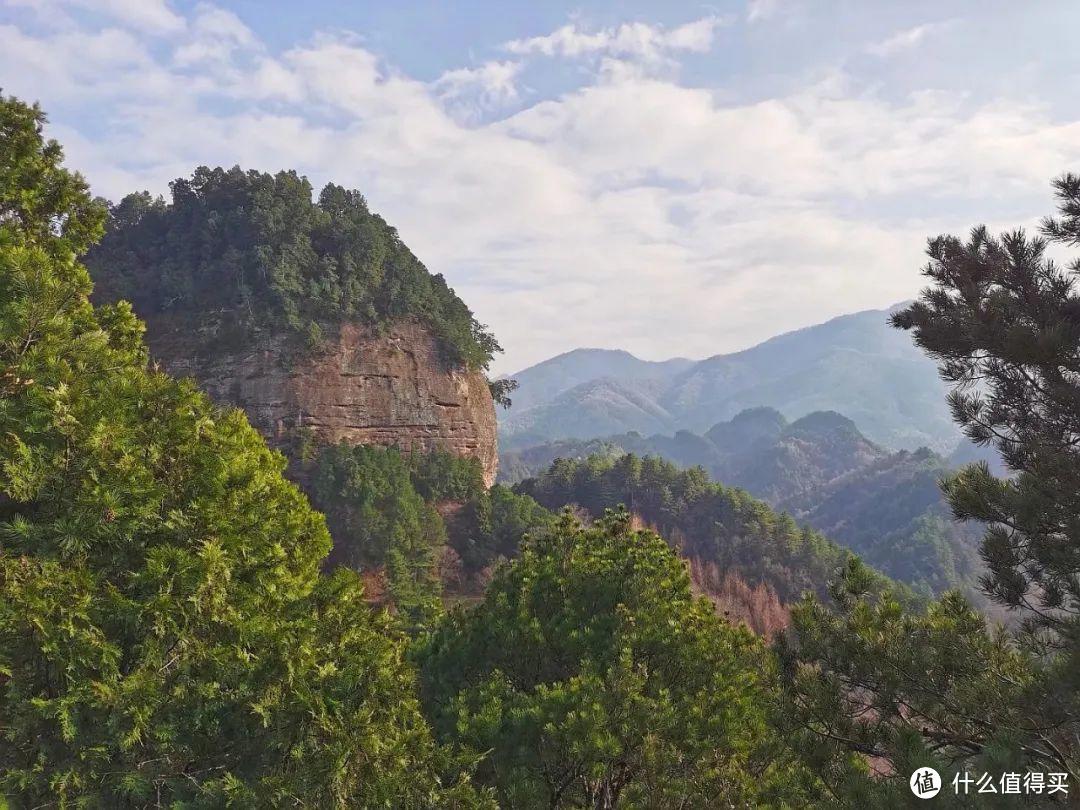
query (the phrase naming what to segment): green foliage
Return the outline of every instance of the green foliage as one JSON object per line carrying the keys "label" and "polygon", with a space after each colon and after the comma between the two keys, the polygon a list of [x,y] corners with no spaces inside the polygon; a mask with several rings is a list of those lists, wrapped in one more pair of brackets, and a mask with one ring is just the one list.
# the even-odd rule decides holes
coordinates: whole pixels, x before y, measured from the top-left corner
{"label": "green foliage", "polygon": [[452,541],[467,569],[475,571],[501,559],[508,559],[517,555],[521,542],[526,535],[539,535],[551,529],[555,522],[555,514],[541,506],[530,496],[518,494],[505,486],[495,485],[484,495],[467,502],[452,532]]}
{"label": "green foliage", "polygon": [[686,568],[655,533],[630,531],[628,514],[610,514],[587,529],[565,514],[551,533],[527,542],[520,559],[500,569],[480,606],[450,613],[420,654],[424,703],[440,738],[486,754],[477,778],[496,788],[501,804],[508,807],[712,807],[720,797],[727,806],[806,805],[812,777],[793,763],[765,720],[771,665],[767,651],[748,631],[725,624],[707,601],[693,598]]}
{"label": "green foliage", "polygon": [[683,430],[672,436],[631,433],[590,440],[565,439],[525,449],[500,453],[500,480],[516,482],[543,472],[557,458],[583,459],[596,454],[614,459],[627,454],[660,456],[683,468],[703,466],[716,481],[744,490],[814,528],[888,576],[930,595],[956,587],[977,598],[977,580],[981,567],[977,552],[978,526],[955,523],[938,484],[951,470],[944,459],[929,450],[887,452],[862,436],[853,423],[836,413],[812,413],[792,423],[772,408],[754,408],[713,426],[703,437]]}
{"label": "green foliage", "polygon": [[664,458],[680,467],[696,466],[681,457],[676,457],[662,449],[656,439],[665,437],[644,437],[635,431],[616,436],[588,439],[559,439],[516,450],[512,449],[506,450],[500,444],[498,481],[511,486],[541,475],[558,459],[583,460],[590,457],[604,457],[614,460],[628,453],[643,456],[655,456]]}
{"label": "green foliage", "polygon": [[81,254],[101,236],[106,210],[103,204],[90,198],[87,186],[81,175],[62,168],[62,148],[55,140],[44,140],[42,132],[46,117],[37,105],[27,105],[14,98],[0,95],[0,141],[4,148],[0,174],[0,220],[7,238],[31,241],[42,249],[56,256]]}
{"label": "green foliage", "polygon": [[764,582],[772,586],[783,602],[792,601],[808,590],[826,596],[826,585],[852,555],[815,532],[798,527],[788,514],[779,514],[742,491],[713,483],[701,468],[682,470],[659,458],[626,455],[614,460],[597,456],[578,462],[560,459],[543,475],[517,485],[516,492],[530,495],[546,508],[555,509],[574,503],[597,517],[606,509],[624,505],[665,536],[679,538],[681,552],[688,557],[716,563],[720,571],[732,570],[751,586]]}
{"label": "green foliage", "polygon": [[173,180],[171,203],[144,193],[129,195],[111,208],[107,236],[86,258],[103,300],[131,300],[139,314],[177,313],[195,330],[218,340],[243,340],[260,329],[290,330],[309,351],[322,343],[323,325],[352,320],[378,325],[412,317],[432,328],[451,361],[485,370],[499,345],[439,275],[431,275],[382,218],[370,212],[362,194],[329,183],[313,203],[310,182],[291,171],[274,174],[199,166],[191,177]]}
{"label": "green foliage", "polygon": [[421,497],[413,486],[409,459],[393,448],[342,445],[325,448],[320,454],[313,477],[313,497],[315,505],[325,513],[335,544],[331,561],[359,570],[385,567],[391,595],[395,606],[413,626],[421,626],[437,615],[440,591],[437,566],[439,557],[446,540],[445,528],[439,514]]}
{"label": "green foliage", "polygon": [[0,170],[0,302],[0,789],[13,807],[276,806],[459,806],[476,800],[466,781],[444,788],[439,774],[463,769],[434,745],[417,705],[412,674],[403,661],[405,641],[387,616],[368,609],[358,577],[346,571],[325,579],[317,572],[330,544],[324,521],[283,477],[284,458],[268,449],[240,412],[217,409],[190,384],[149,370],[139,324],[127,303],[94,309],[87,298],[91,282],[75,255],[94,234],[95,210],[80,180],[60,167],[60,149],[40,140],[41,113],[11,99],[0,101],[0,153],[7,157]]}
{"label": "green foliage", "polygon": [[[911,800],[906,778],[918,767],[935,766],[949,786],[955,773],[1070,772],[1074,764],[1064,752],[1070,748],[1066,705],[1041,715],[1035,707],[1050,697],[1036,679],[1037,662],[1016,647],[1004,632],[989,632],[984,618],[956,594],[948,594],[922,612],[907,611],[892,593],[870,594],[865,569],[853,564],[834,588],[834,609],[808,597],[792,613],[793,642],[778,641],[787,690],[780,719],[807,765],[830,786],[830,791],[852,806],[890,808]],[[866,757],[870,757],[884,777],[868,778]],[[988,806],[984,795],[972,807]]]}
{"label": "green foliage", "polygon": [[[1080,297],[1075,289],[1080,258],[1066,271],[1045,256],[1047,241],[1018,231],[994,238],[982,227],[974,229],[967,243],[953,237],[931,239],[926,275],[934,284],[914,304],[894,317],[895,326],[912,330],[915,342],[939,362],[942,377],[956,386],[949,399],[954,418],[976,445],[994,445],[1016,477],[1006,480],[995,479],[985,464],[971,465],[948,483],[945,490],[956,516],[990,524],[981,546],[989,571],[983,585],[994,600],[1023,615],[1032,634],[1048,631],[1043,643],[1075,638],[1080,628]],[[1080,245],[1080,227],[1075,214],[1080,202],[1080,177],[1068,175],[1056,182],[1063,219],[1045,221],[1045,235],[1065,245]]]}
{"label": "green foliage", "polygon": [[489,382],[489,388],[494,402],[505,409],[509,409],[512,405],[512,401],[509,395],[518,388],[518,381],[506,378],[493,380]]}
{"label": "green foliage", "polygon": [[[445,451],[404,454],[394,448],[341,445],[321,451],[313,475],[313,496],[316,505],[326,514],[335,545],[331,560],[359,570],[386,567],[394,603],[417,623],[428,622],[435,613],[440,590],[436,569],[444,546],[449,542],[469,573],[475,573],[500,558],[514,557],[524,534],[544,530],[554,522],[554,516],[531,499],[499,486],[485,490],[482,469],[477,459],[461,457]],[[448,502],[455,505],[452,518],[445,521],[434,507]]]}
{"label": "green foliage", "polygon": [[450,452],[437,450],[427,453],[413,453],[409,458],[412,482],[418,493],[428,502],[449,501],[463,502],[481,496],[485,491],[482,466],[478,459],[456,455]]}
{"label": "green foliage", "polygon": [[916,452],[900,451],[841,478],[810,499],[803,499],[808,511],[798,511],[799,516],[837,542],[853,550],[865,561],[892,578],[909,584],[929,594],[941,594],[950,589],[958,589],[985,606],[986,600],[978,591],[978,575],[983,569],[978,554],[979,525],[955,522],[940,488],[940,481],[955,472],[938,456],[925,448]]}
{"label": "green foliage", "polygon": [[[893,316],[896,327],[913,330],[915,341],[938,361],[942,377],[955,386],[948,400],[955,420],[976,445],[992,445],[1015,475],[997,480],[983,461],[969,466],[942,484],[956,517],[985,523],[981,552],[989,571],[981,581],[986,594],[1018,618],[1010,630],[994,630],[956,594],[949,594],[920,614],[907,613],[889,596],[870,598],[854,570],[837,595],[835,613],[808,599],[794,614],[794,633],[783,651],[792,732],[811,763],[849,801],[865,806],[896,806],[889,801],[903,792],[895,779],[868,781],[851,777],[852,753],[873,756],[901,776],[917,764],[933,764],[947,777],[958,770],[1065,772],[1073,792],[1080,777],[1080,352],[1080,298],[1074,290],[1080,260],[1064,271],[1045,256],[1047,241],[1017,231],[995,238],[980,226],[966,242],[945,236],[930,240],[925,274],[933,283],[914,304]],[[1080,245],[1080,178],[1070,175],[1057,181],[1062,218],[1044,222],[1045,235],[1066,245]]]}

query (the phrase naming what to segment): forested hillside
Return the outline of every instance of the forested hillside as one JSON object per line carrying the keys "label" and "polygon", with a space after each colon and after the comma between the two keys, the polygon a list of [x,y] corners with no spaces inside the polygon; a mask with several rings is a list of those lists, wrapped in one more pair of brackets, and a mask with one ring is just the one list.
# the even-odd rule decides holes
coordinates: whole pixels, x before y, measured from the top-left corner
{"label": "forested hillside", "polygon": [[702,435],[684,429],[671,435],[630,432],[585,440],[563,439],[519,450],[504,450],[501,455],[500,480],[513,483],[541,472],[557,458],[582,458],[595,453],[633,452],[639,455],[659,455],[682,467],[701,466],[718,480],[753,491],[758,496],[773,502],[782,501],[815,489],[838,476],[889,455],[888,451],[867,440],[851,421],[835,413],[818,412],[791,423],[779,412],[767,406],[742,411],[730,420],[717,423]]}
{"label": "forested hillside", "polygon": [[847,565],[852,555],[809,528],[800,528],[789,515],[779,514],[745,492],[710,481],[700,468],[681,470],[660,458],[626,455],[614,460],[593,457],[583,461],[557,460],[546,473],[518,484],[514,491],[530,496],[546,508],[580,507],[595,518],[621,505],[674,544],[680,554],[703,566],[713,579],[729,572],[751,587],[764,586],[777,596],[781,605],[794,602],[806,591],[828,599],[828,585],[836,572]]}
{"label": "forested hillside", "polygon": [[[984,621],[955,594],[946,595],[923,615],[907,613],[890,600],[868,595],[858,577],[848,576],[834,591],[841,609],[833,611],[808,599],[793,615],[794,635],[780,647],[795,745],[805,745],[810,757],[825,766],[837,753],[860,752],[900,775],[928,765],[940,770],[944,786],[973,772],[1043,773],[1067,789],[1024,796],[1024,805],[1075,803],[1075,785],[1080,774],[1080,683],[1077,672],[1080,602],[1080,499],[1080,459],[1077,430],[1080,396],[1080,301],[1076,291],[1077,261],[1064,269],[1046,255],[1051,241],[1070,251],[1080,245],[1080,176],[1068,174],[1055,182],[1060,215],[1043,220],[1038,238],[1018,230],[996,237],[980,226],[965,240],[943,235],[928,242],[927,288],[915,303],[893,317],[895,327],[911,331],[917,345],[937,361],[944,379],[955,387],[949,398],[950,408],[970,441],[995,448],[1014,475],[1007,479],[994,478],[985,464],[972,465],[946,482],[945,491],[956,518],[986,523],[980,550],[988,569],[980,584],[992,602],[1010,613],[1015,623],[1011,632],[987,633]],[[904,795],[901,780],[885,777],[843,794],[860,806],[892,806]]]}
{"label": "forested hillside", "polygon": [[126,302],[94,308],[90,302],[91,280],[78,258],[100,236],[106,211],[91,199],[81,177],[62,168],[60,145],[42,138],[42,112],[13,99],[0,102],[0,310],[0,791],[13,807],[275,806],[286,802],[303,806],[468,806],[484,804],[465,775],[443,778],[455,755],[434,743],[417,700],[404,635],[391,617],[368,608],[358,574],[342,569],[327,577],[319,569],[331,543],[324,520],[283,476],[284,457],[271,452],[239,411],[218,409],[189,382],[178,382],[154,369],[141,340],[142,326]]}
{"label": "forested hillside", "polygon": [[[285,458],[270,451],[239,410],[218,409],[188,381],[176,382],[150,365],[140,324],[126,303],[93,307],[89,274],[77,259],[100,234],[105,211],[91,200],[82,178],[62,168],[60,147],[42,138],[43,114],[12,98],[0,100],[0,148],[14,159],[0,166],[0,706],[0,794],[9,806],[494,807],[497,800],[524,807],[680,802],[721,792],[747,805],[812,798],[816,779],[770,724],[769,708],[780,699],[771,651],[746,632],[731,627],[691,595],[684,566],[663,541],[617,517],[588,530],[568,516],[527,542],[520,560],[501,569],[481,607],[444,616],[434,603],[424,632],[413,611],[374,610],[359,576],[348,568],[319,572],[331,544],[323,519],[283,476]],[[468,532],[460,551],[478,566],[519,539],[498,527],[523,525],[542,512],[524,498],[478,491],[476,465],[443,456],[410,457],[385,449],[338,447],[309,459],[334,521],[356,536],[350,551],[360,563],[422,560],[410,530],[435,524],[427,505],[448,496],[472,503],[480,532]],[[551,664],[543,677],[505,679],[505,656],[521,665],[538,658]],[[423,667],[420,692],[413,659]]]}
{"label": "forested hillside", "polygon": [[143,192],[131,194],[109,209],[104,239],[84,257],[96,284],[95,299],[101,301],[129,300],[141,317],[168,314],[205,339],[207,347],[243,343],[256,331],[289,332],[308,345],[317,345],[327,326],[350,320],[377,325],[412,316],[425,324],[440,338],[450,360],[485,369],[499,345],[439,275],[431,275],[380,216],[371,212],[361,193],[328,183],[313,202],[311,183],[291,170],[270,174],[253,171],[200,167],[189,177],[172,181],[170,202]]}
{"label": "forested hillside", "polygon": [[501,807],[655,807],[715,807],[718,799],[737,807],[807,807],[817,803],[821,784],[779,733],[768,712],[778,699],[774,659],[761,640],[719,618],[709,602],[695,598],[685,567],[656,533],[631,530],[628,514],[609,514],[587,529],[565,515],[552,534],[525,544],[520,561],[499,571],[479,607],[452,614],[420,648],[421,693],[439,741],[463,744],[469,752],[488,752],[476,773],[477,781],[493,786]]}
{"label": "forested hillside", "polygon": [[889,452],[864,437],[851,420],[832,412],[813,413],[791,423],[771,408],[755,408],[713,426],[703,436],[682,430],[673,436],[625,434],[594,440],[563,440],[523,450],[503,452],[500,476],[510,482],[541,473],[558,458],[580,460],[595,456],[613,461],[626,453],[664,458],[683,468],[699,466],[724,485],[742,489],[852,551],[889,576],[932,594],[958,587],[981,602],[976,583],[982,568],[977,552],[979,529],[974,525],[955,522],[938,484],[955,469],[931,450]]}
{"label": "forested hillside", "polygon": [[554,523],[554,516],[526,496],[518,495],[501,485],[486,489],[478,461],[443,452],[405,454],[396,449],[342,444],[324,449],[308,464],[313,504],[325,513],[334,544],[327,560],[328,567],[342,565],[366,574],[369,596],[394,607],[415,627],[427,626],[438,613],[443,597],[481,591],[487,568],[515,555],[525,533],[541,533]]}

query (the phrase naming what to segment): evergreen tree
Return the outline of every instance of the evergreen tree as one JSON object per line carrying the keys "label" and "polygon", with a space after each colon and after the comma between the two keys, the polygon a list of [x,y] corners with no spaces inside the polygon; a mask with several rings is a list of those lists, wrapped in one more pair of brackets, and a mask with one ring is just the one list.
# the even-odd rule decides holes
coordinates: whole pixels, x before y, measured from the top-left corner
{"label": "evergreen tree", "polygon": [[[807,590],[827,598],[827,583],[852,555],[811,530],[799,528],[788,514],[778,514],[743,491],[712,482],[701,468],[682,470],[659,458],[627,454],[614,459],[594,455],[580,461],[558,458],[544,474],[517,484],[514,491],[531,497],[549,510],[575,505],[598,517],[606,509],[624,506],[679,546],[679,552],[693,560],[713,564],[740,577],[750,586],[771,585],[784,603],[795,601]],[[879,587],[888,583],[885,578],[875,574]],[[905,590],[903,598],[910,601],[912,595]]]}
{"label": "evergreen tree", "polygon": [[476,776],[496,788],[503,807],[645,808],[804,806],[811,804],[813,777],[797,766],[767,724],[765,711],[771,688],[771,664],[767,649],[747,630],[726,625],[706,600],[693,597],[686,567],[655,533],[631,531],[628,513],[611,513],[587,529],[566,513],[552,532],[526,542],[521,558],[500,569],[479,606],[450,614],[420,653],[424,701],[439,736],[487,755]]}
{"label": "evergreen tree", "polygon": [[980,520],[990,525],[981,547],[989,572],[983,584],[994,600],[1022,614],[1030,631],[1052,647],[1068,646],[1080,620],[1080,298],[1075,287],[1080,258],[1064,269],[1046,256],[1047,238],[1065,245],[1080,245],[1080,176],[1067,175],[1056,182],[1063,217],[1044,222],[1044,238],[1031,238],[1020,230],[994,239],[985,228],[976,228],[966,243],[949,236],[931,240],[926,275],[934,284],[918,301],[892,318],[896,326],[912,330],[916,343],[939,361],[942,377],[955,386],[949,402],[955,419],[977,445],[993,445],[1016,476],[1007,480],[994,479],[985,464],[972,465],[948,483],[946,491],[957,518]]}
{"label": "evergreen tree", "polygon": [[327,448],[320,454],[314,474],[313,488],[315,503],[327,516],[335,547],[330,560],[358,571],[385,569],[391,602],[414,629],[427,625],[439,612],[440,585],[437,568],[439,558],[446,541],[446,530],[438,512],[419,495],[414,486],[410,466],[421,462],[412,461],[395,448],[342,445]]}
{"label": "evergreen tree", "polygon": [[438,773],[455,766],[433,743],[417,704],[401,636],[388,617],[370,612],[355,574],[318,575],[330,542],[322,519],[283,477],[284,458],[268,449],[240,412],[217,409],[188,382],[176,382],[148,367],[139,323],[125,302],[96,309],[89,303],[90,279],[77,257],[100,232],[104,211],[90,199],[82,179],[62,168],[60,146],[42,137],[43,113],[12,98],[0,103],[0,314],[0,790],[14,807],[278,806],[439,806],[476,801],[466,782],[444,788]]}
{"label": "evergreen tree", "polygon": [[[965,241],[947,235],[930,240],[925,274],[933,283],[916,302],[893,317],[894,326],[912,330],[916,342],[938,361],[942,376],[955,387],[949,398],[954,417],[974,443],[994,446],[1014,474],[1006,480],[993,477],[985,463],[972,464],[942,485],[957,518],[987,524],[980,551],[988,569],[981,583],[987,595],[1012,613],[1013,630],[993,629],[956,594],[947,595],[921,613],[907,614],[888,594],[870,595],[855,568],[836,587],[836,613],[809,599],[793,613],[794,635],[782,648],[787,689],[787,719],[825,779],[849,802],[887,807],[905,793],[900,782],[915,766],[935,764],[941,772],[1033,772],[1064,774],[1072,793],[1024,797],[1025,804],[1074,800],[1080,781],[1080,354],[1080,297],[1074,288],[1080,260],[1063,268],[1045,255],[1049,239],[1070,247],[1080,244],[1080,178],[1069,174],[1056,182],[1062,216],[1044,221],[1042,238],[1015,231],[995,238],[981,226]],[[866,769],[864,757],[872,757],[886,778],[871,780],[857,778]],[[1002,807],[1013,799],[999,796]]]}
{"label": "evergreen tree", "polygon": [[389,323],[412,317],[431,328],[449,361],[485,370],[494,354],[502,349],[440,275],[432,275],[401,241],[396,231],[369,208],[362,194],[329,183],[314,202],[309,180],[289,170],[275,174],[200,166],[190,177],[172,181],[170,202],[143,192],[129,195],[110,209],[106,238],[85,257],[97,285],[99,301],[130,300],[140,315],[178,318],[187,328],[205,337],[209,348],[246,343],[262,329],[291,334],[304,348],[317,349],[327,328],[348,320],[383,328]]}
{"label": "evergreen tree", "polygon": [[866,569],[853,560],[832,588],[833,598],[828,606],[810,595],[792,610],[791,633],[777,641],[786,693],[774,716],[802,758],[842,807],[890,808],[921,803],[909,790],[908,777],[918,768],[932,766],[942,775],[950,806],[1018,807],[1040,802],[1040,797],[957,796],[951,784],[956,776],[992,774],[996,785],[1005,772],[1071,773],[1066,737],[1037,707],[1044,698],[1036,661],[1002,632],[991,632],[980,614],[956,593],[947,594],[921,611],[913,611],[890,593],[874,593]]}
{"label": "evergreen tree", "polygon": [[408,458],[414,488],[429,503],[444,501],[464,502],[479,496],[486,491],[483,478],[483,467],[477,458],[459,456],[447,451],[436,450],[428,453],[412,453]]}

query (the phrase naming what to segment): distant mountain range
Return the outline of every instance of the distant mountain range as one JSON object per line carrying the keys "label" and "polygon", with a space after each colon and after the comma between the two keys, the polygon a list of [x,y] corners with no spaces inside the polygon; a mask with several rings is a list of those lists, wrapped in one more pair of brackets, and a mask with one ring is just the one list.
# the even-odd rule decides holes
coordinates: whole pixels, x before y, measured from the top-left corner
{"label": "distant mountain range", "polygon": [[[835,412],[813,412],[791,423],[776,409],[761,407],[740,412],[733,419],[715,424],[702,435],[687,431],[646,437],[634,432],[587,440],[566,439],[502,454],[500,476],[508,482],[536,475],[558,458],[581,459],[596,455],[612,457],[628,453],[661,456],[681,466],[702,466],[721,483],[742,488],[854,551],[887,575],[934,592],[957,586],[970,593],[981,567],[977,552],[980,526],[953,522],[937,482],[955,468],[955,462],[927,449],[890,451],[865,437],[851,420]],[[976,448],[964,446],[965,461],[982,456]]]}
{"label": "distant mountain range", "polygon": [[621,350],[577,349],[510,375],[519,382],[512,409],[501,414],[500,443],[504,449],[518,449],[563,438],[591,438],[636,431],[645,435],[689,430],[699,434],[749,408],[767,405],[792,420],[816,411],[838,411],[853,420],[871,441],[890,449],[915,449],[924,446],[949,454],[962,438],[952,421],[946,403],[946,386],[938,377],[935,364],[914,345],[909,335],[887,325],[890,310],[871,310],[835,318],[824,323],[778,336],[746,350],[695,361],[679,358],[661,362],[647,362]]}

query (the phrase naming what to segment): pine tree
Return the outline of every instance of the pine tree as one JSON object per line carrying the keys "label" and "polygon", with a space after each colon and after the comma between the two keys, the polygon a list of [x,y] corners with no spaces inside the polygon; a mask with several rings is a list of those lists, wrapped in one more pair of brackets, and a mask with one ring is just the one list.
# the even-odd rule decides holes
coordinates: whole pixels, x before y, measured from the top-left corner
{"label": "pine tree", "polygon": [[[784,719],[807,759],[842,800],[862,806],[893,807],[907,795],[904,779],[916,766],[934,765],[946,778],[961,772],[1065,773],[1074,795],[1080,774],[1080,298],[1075,289],[1080,260],[1062,268],[1047,256],[1048,239],[1068,247],[1080,245],[1080,178],[1069,174],[1056,182],[1061,216],[1044,221],[1040,238],[1019,230],[996,237],[980,226],[964,241],[947,235],[930,240],[925,274],[933,284],[914,303],[892,317],[894,326],[912,330],[915,342],[937,360],[942,377],[955,387],[949,398],[954,418],[973,442],[995,447],[1014,474],[1005,480],[993,477],[985,463],[972,464],[942,485],[957,519],[985,523],[981,554],[988,570],[981,582],[987,595],[1012,613],[1013,629],[993,628],[957,594],[947,594],[920,613],[907,610],[890,594],[870,594],[864,571],[852,564],[834,587],[834,611],[809,598],[793,611],[793,635],[780,646],[787,689]],[[1024,797],[1025,805],[1065,799],[1060,794]],[[865,779],[867,758],[879,768],[881,779]]]}
{"label": "pine tree", "polygon": [[126,303],[94,309],[89,275],[76,259],[100,232],[104,211],[90,197],[83,179],[63,168],[60,146],[42,137],[42,111],[10,98],[0,103],[0,311],[0,791],[13,807],[288,806],[435,806],[475,802],[467,782],[444,788],[438,773],[458,766],[433,744],[417,703],[400,633],[387,616],[371,613],[355,574],[321,577],[318,570],[330,544],[324,521],[283,476],[284,458],[270,451],[240,412],[217,409],[189,383],[175,381],[149,367],[139,324]]}
{"label": "pine tree", "polygon": [[552,531],[526,541],[521,557],[498,571],[480,606],[450,613],[420,654],[425,706],[440,737],[487,754],[476,776],[496,789],[502,806],[519,808],[584,807],[611,810],[616,807],[809,806],[814,778],[798,766],[767,724],[772,665],[766,647],[747,630],[726,625],[707,600],[694,598],[687,569],[657,534],[631,531],[628,512],[610,513],[586,529],[565,513]]}
{"label": "pine tree", "polygon": [[1049,239],[1067,246],[1080,245],[1080,176],[1067,175],[1056,182],[1062,218],[1045,220],[1042,237],[1031,237],[1019,230],[994,239],[985,228],[975,228],[967,242],[948,236],[931,240],[926,275],[934,284],[914,304],[892,317],[896,327],[912,330],[915,342],[939,362],[942,377],[956,387],[949,399],[953,417],[976,444],[994,446],[1015,476],[1007,480],[994,479],[985,464],[971,466],[947,484],[946,493],[957,517],[989,523],[981,551],[990,571],[982,583],[992,598],[1023,616],[1029,630],[1052,648],[1069,644],[1080,618],[1080,298],[1075,287],[1080,258],[1064,269],[1045,255]]}

